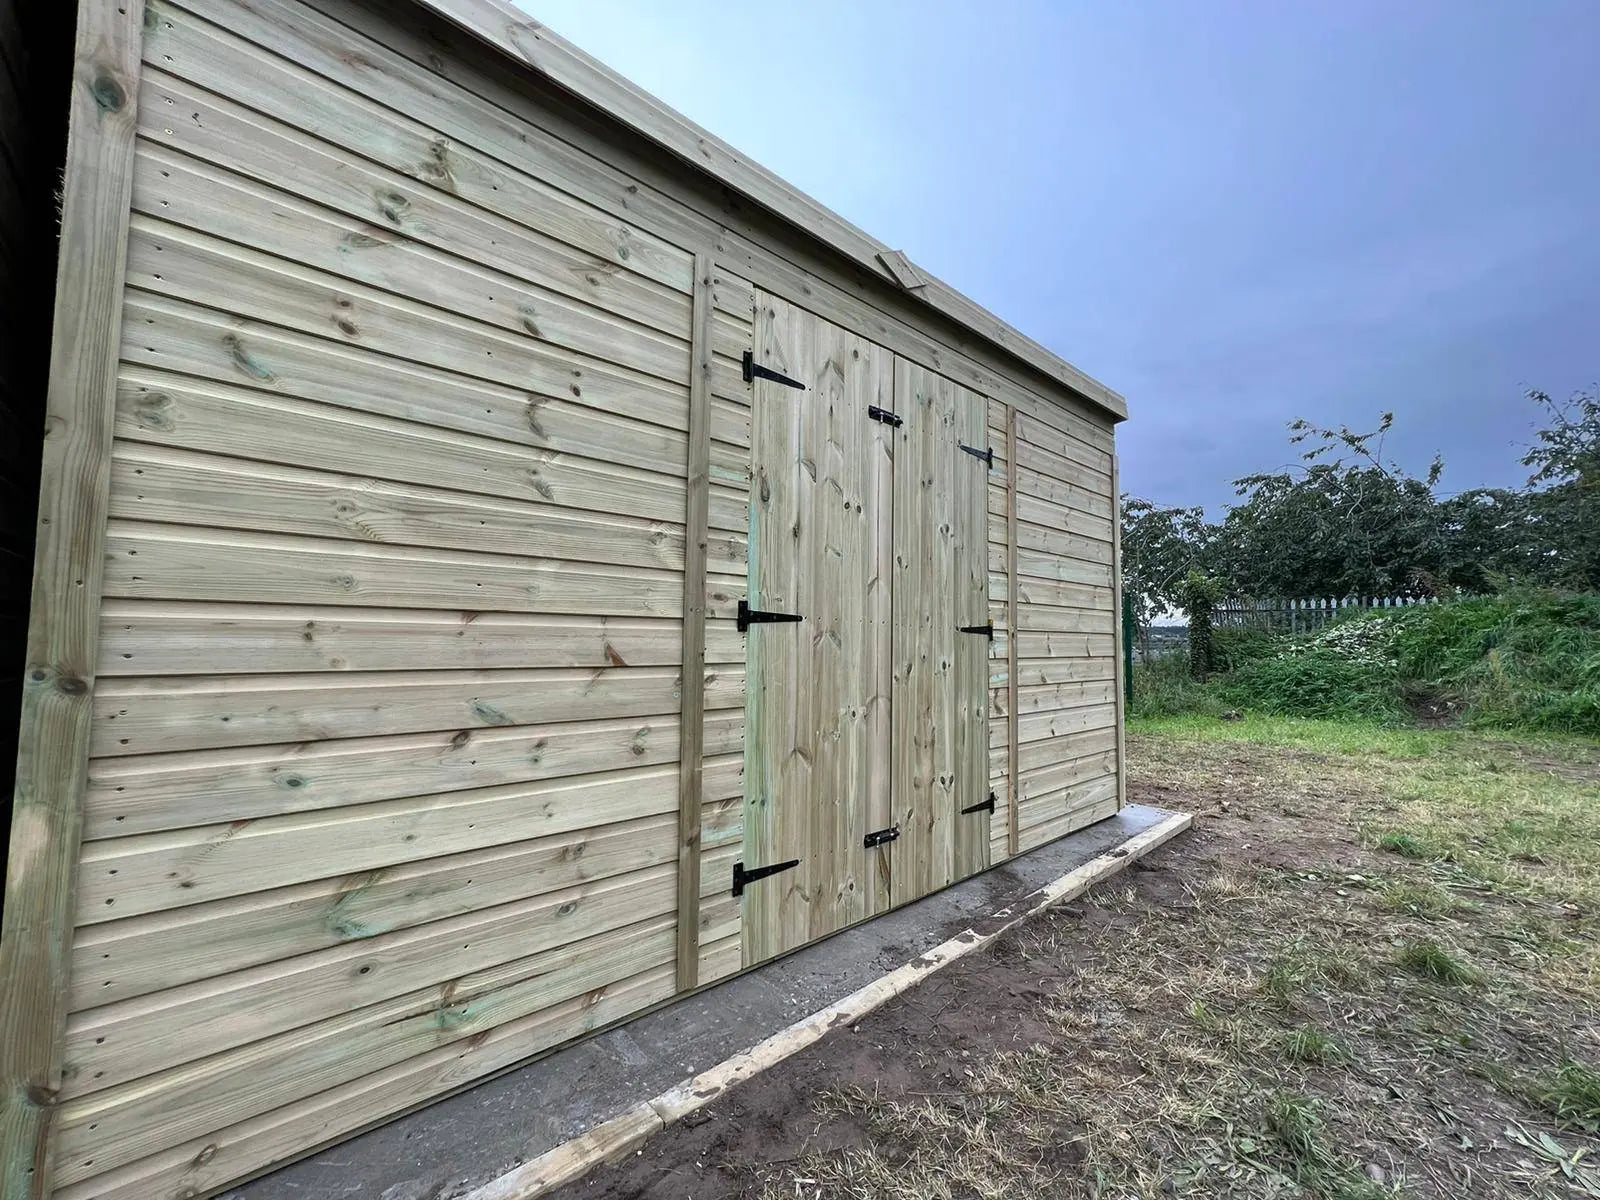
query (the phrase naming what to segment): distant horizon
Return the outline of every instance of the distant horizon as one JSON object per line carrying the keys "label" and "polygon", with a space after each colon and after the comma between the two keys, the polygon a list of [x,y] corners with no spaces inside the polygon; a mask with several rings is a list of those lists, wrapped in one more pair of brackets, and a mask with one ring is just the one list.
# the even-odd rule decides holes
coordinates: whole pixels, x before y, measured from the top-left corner
{"label": "distant horizon", "polygon": [[[1523,485],[1534,410],[1520,397],[1529,386],[1563,397],[1600,380],[1600,243],[1592,210],[1600,187],[1600,78],[1590,61],[1600,40],[1600,5],[1562,0],[1526,7],[1424,1],[1398,8],[1367,0],[1329,7],[1256,3],[1105,5],[1037,0],[990,4],[821,1],[804,9],[689,1],[667,8],[637,0],[524,0],[537,19],[1127,397],[1133,419],[1118,432],[1124,489],[1164,505],[1203,505],[1213,520],[1235,499],[1228,481],[1295,462],[1284,426],[1296,417],[1369,429],[1385,409],[1398,413],[1389,455],[1419,474],[1438,451],[1447,462],[1441,492]],[[733,71],[728,47],[751,48],[758,66]]]}

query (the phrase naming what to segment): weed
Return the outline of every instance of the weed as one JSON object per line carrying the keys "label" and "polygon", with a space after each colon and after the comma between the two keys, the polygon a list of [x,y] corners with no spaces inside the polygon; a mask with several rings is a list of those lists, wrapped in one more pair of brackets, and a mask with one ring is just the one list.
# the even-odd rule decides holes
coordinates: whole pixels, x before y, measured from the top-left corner
{"label": "weed", "polygon": [[1267,995],[1281,1005],[1286,1005],[1303,980],[1303,974],[1293,962],[1278,960],[1270,966],[1263,980],[1263,989]]}
{"label": "weed", "polygon": [[1369,1180],[1350,1163],[1341,1161],[1324,1139],[1316,1102],[1304,1096],[1279,1094],[1272,1099],[1266,1115],[1267,1127],[1279,1143],[1287,1160],[1291,1177],[1307,1191],[1325,1196],[1332,1200],[1376,1200],[1391,1193]]}
{"label": "weed", "polygon": [[1542,1081],[1534,1090],[1534,1097],[1539,1105],[1567,1124],[1591,1133],[1600,1132],[1600,1071],[1580,1063],[1568,1061],[1551,1077]]}
{"label": "weed", "polygon": [[1435,851],[1421,838],[1409,832],[1393,832],[1384,834],[1378,839],[1377,846],[1380,850],[1391,852],[1415,860],[1426,860],[1436,857]]}
{"label": "weed", "polygon": [[1326,1065],[1343,1061],[1346,1056],[1342,1048],[1323,1032],[1314,1027],[1304,1026],[1287,1032],[1283,1035],[1281,1043],[1284,1057],[1291,1062]]}
{"label": "weed", "polygon": [[1406,941],[1397,955],[1400,965],[1418,975],[1451,985],[1477,985],[1484,982],[1483,973],[1436,943],[1425,939]]}
{"label": "weed", "polygon": [[1448,915],[1461,907],[1460,902],[1446,890],[1432,883],[1399,882],[1386,886],[1383,890],[1381,899],[1384,906],[1390,910],[1427,918],[1438,918]]}
{"label": "weed", "polygon": [[1269,1129],[1278,1140],[1290,1158],[1299,1167],[1322,1167],[1328,1156],[1319,1138],[1320,1122],[1317,1115],[1315,1102],[1305,1097],[1296,1095],[1277,1095],[1268,1106],[1267,1123]]}

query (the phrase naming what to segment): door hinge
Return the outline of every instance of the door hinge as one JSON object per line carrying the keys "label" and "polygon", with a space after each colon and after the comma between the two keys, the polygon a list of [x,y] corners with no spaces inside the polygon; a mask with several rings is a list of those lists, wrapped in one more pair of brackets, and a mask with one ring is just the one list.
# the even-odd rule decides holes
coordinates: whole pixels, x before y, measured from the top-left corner
{"label": "door hinge", "polygon": [[872,848],[883,845],[896,840],[900,837],[900,827],[896,825],[888,828],[866,834],[863,844],[865,848]]}
{"label": "door hinge", "polygon": [[737,608],[736,624],[739,632],[745,632],[751,624],[798,622],[804,620],[800,614],[794,614],[751,609],[746,600],[739,600]]}
{"label": "door hinge", "polygon": [[746,350],[743,355],[743,380],[749,382],[756,378],[763,378],[791,388],[805,390],[806,385],[801,382],[763,365],[755,363],[753,359],[753,352]]}
{"label": "door hinge", "polygon": [[889,425],[893,427],[900,427],[903,423],[903,419],[898,414],[875,405],[869,405],[867,411],[869,418]]}
{"label": "door hinge", "polygon": [[960,813],[964,815],[984,811],[994,814],[997,803],[997,794],[991,791],[986,800],[962,809]]}
{"label": "door hinge", "polygon": [[732,893],[734,897],[742,896],[745,885],[796,867],[800,860],[796,859],[762,867],[746,869],[743,862],[739,861],[734,864]]}
{"label": "door hinge", "polygon": [[993,622],[991,621],[982,625],[976,625],[959,627],[958,632],[968,634],[980,634],[985,635],[988,640],[993,641],[994,637],[994,629]]}
{"label": "door hinge", "polygon": [[993,447],[982,450],[962,443],[959,449],[985,462],[989,468],[993,469]]}

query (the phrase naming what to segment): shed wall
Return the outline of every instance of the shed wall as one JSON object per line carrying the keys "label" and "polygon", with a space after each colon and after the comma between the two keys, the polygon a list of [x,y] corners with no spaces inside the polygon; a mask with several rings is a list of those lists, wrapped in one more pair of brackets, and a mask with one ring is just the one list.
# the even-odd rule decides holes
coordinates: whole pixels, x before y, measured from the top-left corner
{"label": "shed wall", "polygon": [[60,1097],[52,1135],[57,1195],[143,1197],[208,1192],[741,967],[744,907],[727,885],[744,848],[745,643],[732,618],[748,587],[752,389],[740,376],[760,287],[975,391],[989,423],[989,778],[997,797],[987,855],[993,863],[1108,814],[1117,807],[1112,432],[1087,406],[1031,392],[742,217],[735,220],[636,146],[599,139],[580,112],[546,104],[473,49],[347,0],[267,5],[241,0],[160,0],[145,23],[97,665]]}

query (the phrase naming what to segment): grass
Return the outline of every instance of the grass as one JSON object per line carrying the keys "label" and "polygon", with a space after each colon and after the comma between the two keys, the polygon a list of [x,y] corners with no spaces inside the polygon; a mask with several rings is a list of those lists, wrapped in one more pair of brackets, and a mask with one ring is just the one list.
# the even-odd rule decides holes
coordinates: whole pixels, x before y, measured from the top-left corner
{"label": "grass", "polygon": [[1422,860],[1439,857],[1436,852],[1425,840],[1413,834],[1405,832],[1392,832],[1381,835],[1377,842],[1377,848],[1415,860]]}
{"label": "grass", "polygon": [[1483,972],[1431,940],[1419,939],[1405,942],[1396,956],[1399,965],[1420,976],[1451,985],[1481,985],[1484,981]]}
{"label": "grass", "polygon": [[1539,1085],[1535,1092],[1538,1103],[1564,1123],[1593,1133],[1600,1130],[1600,1071],[1575,1062],[1567,1062]]}
{"label": "grass", "polygon": [[1284,1057],[1290,1062],[1325,1065],[1343,1061],[1345,1054],[1341,1047],[1331,1038],[1320,1030],[1313,1027],[1303,1027],[1285,1032],[1282,1038],[1282,1049]]}

